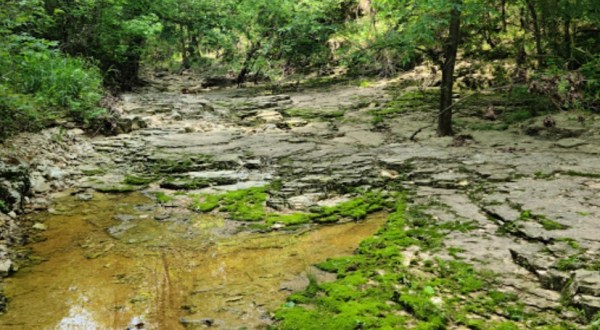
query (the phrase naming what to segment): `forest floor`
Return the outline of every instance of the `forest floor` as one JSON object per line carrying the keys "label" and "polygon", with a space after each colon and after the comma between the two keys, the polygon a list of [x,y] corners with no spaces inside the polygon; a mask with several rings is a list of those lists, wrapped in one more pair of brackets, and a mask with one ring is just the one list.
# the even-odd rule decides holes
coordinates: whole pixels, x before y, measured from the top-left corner
{"label": "forest floor", "polygon": [[[323,284],[310,293],[313,279],[304,281],[308,291],[294,295],[275,315],[283,329],[346,328],[353,322],[355,328],[503,328],[569,327],[586,328],[600,309],[600,220],[600,119],[588,114],[553,113],[554,127],[544,126],[544,114],[509,123],[505,119],[522,108],[495,94],[481,94],[459,108],[455,120],[460,134],[453,138],[437,138],[434,125],[424,129],[411,141],[414,132],[433,122],[437,102],[433,90],[412,87],[397,81],[314,83],[280,93],[261,87],[201,90],[193,76],[156,77],[145,89],[123,95],[116,107],[127,117],[140,117],[148,126],[113,137],[85,137],[79,130],[55,129],[36,135],[23,135],[12,140],[13,149],[2,151],[29,160],[33,165],[33,188],[39,195],[66,188],[75,199],[93,201],[100,194],[144,194],[154,199],[151,215],[160,222],[185,218],[200,211],[224,213],[237,220],[219,228],[220,235],[230,235],[241,230],[268,231],[302,230],[310,223],[326,223],[342,217],[360,219],[368,212],[384,210],[392,214],[377,236],[363,243],[358,251],[371,260],[346,258],[323,264],[319,268],[338,273],[338,281]],[[273,321],[240,306],[239,323],[215,318],[189,303],[180,322],[188,327],[260,327]],[[50,207],[50,213],[59,214],[62,195],[31,198],[30,210]],[[313,319],[336,315],[346,315],[335,324]],[[495,122],[484,118],[484,113],[492,106],[499,115]],[[115,238],[133,227],[120,225],[111,233]],[[45,226],[38,216],[29,223],[42,231]],[[401,213],[403,218],[400,226],[391,216]],[[195,94],[181,94],[181,90],[196,90]],[[119,202],[117,197],[100,208]],[[231,305],[243,299],[232,296]]]}

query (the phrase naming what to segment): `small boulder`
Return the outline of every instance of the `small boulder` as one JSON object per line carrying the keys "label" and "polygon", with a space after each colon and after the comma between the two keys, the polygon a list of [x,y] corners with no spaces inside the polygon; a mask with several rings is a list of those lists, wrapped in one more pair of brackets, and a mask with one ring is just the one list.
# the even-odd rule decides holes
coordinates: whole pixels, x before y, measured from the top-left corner
{"label": "small boulder", "polygon": [[3,259],[5,260],[0,260],[0,276],[5,276],[9,274],[12,269],[12,261],[9,259]]}

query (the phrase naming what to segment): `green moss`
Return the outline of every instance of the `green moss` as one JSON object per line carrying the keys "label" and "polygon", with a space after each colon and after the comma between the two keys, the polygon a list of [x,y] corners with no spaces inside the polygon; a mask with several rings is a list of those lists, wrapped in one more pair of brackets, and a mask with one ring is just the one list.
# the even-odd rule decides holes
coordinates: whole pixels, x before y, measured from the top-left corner
{"label": "green moss", "polygon": [[354,271],[365,264],[367,260],[365,255],[358,254],[353,256],[337,258],[330,259],[317,265],[317,267],[323,270],[334,273],[343,274],[349,271]]}
{"label": "green moss", "polygon": [[399,94],[394,96],[393,100],[389,102],[383,107],[379,109],[370,110],[369,112],[373,117],[373,122],[375,123],[383,120],[388,117],[392,117],[402,113],[414,111],[424,111],[432,109],[437,103],[437,100],[439,96],[439,91],[435,90],[411,90],[409,91],[403,91]]}
{"label": "green moss", "polygon": [[139,188],[131,185],[115,185],[113,186],[99,186],[95,187],[96,190],[103,193],[127,193],[135,191]]}
{"label": "green moss", "polygon": [[407,312],[411,313],[418,319],[439,324],[441,330],[447,323],[447,318],[442,310],[431,301],[432,295],[425,292],[408,292],[401,295],[399,299],[399,302]]}
{"label": "green moss", "polygon": [[598,173],[587,173],[570,170],[571,171],[568,171],[560,172],[565,175],[577,177],[594,178],[600,178],[600,174]]}
{"label": "green moss", "polygon": [[529,210],[526,210],[522,211],[519,217],[520,220],[527,221],[533,218],[532,212]]}
{"label": "green moss", "polygon": [[264,204],[267,198],[266,187],[260,187],[234,191],[218,195],[209,195],[200,197],[193,205],[193,209],[203,212],[208,212],[217,209],[221,212],[227,212],[232,220],[247,221],[261,221],[265,219],[266,215],[264,208]]}
{"label": "green moss", "polygon": [[359,80],[355,82],[356,86],[363,88],[368,88],[372,86],[372,82],[370,80],[364,79],[359,79]]}
{"label": "green moss", "polygon": [[297,117],[309,120],[319,119],[326,120],[338,119],[344,116],[345,112],[344,110],[329,110],[308,108],[304,109],[296,108],[286,109],[284,112],[285,115],[291,117]]}
{"label": "green moss", "polygon": [[206,164],[212,162],[213,157],[209,155],[194,155],[182,159],[174,160],[162,159],[157,161],[151,168],[153,172],[158,173],[184,173],[192,171],[201,168]]}
{"label": "green moss", "polygon": [[592,261],[588,264],[586,264],[586,269],[594,271],[600,271],[600,260],[596,260]]}
{"label": "green moss", "polygon": [[345,83],[351,83],[351,80],[349,78],[342,76],[324,76],[311,78],[301,82],[301,86],[305,88],[319,88],[328,87],[336,84]]}
{"label": "green moss", "polygon": [[194,204],[193,207],[196,211],[205,212],[210,212],[214,210],[220,206],[220,203],[222,199],[222,195],[208,195],[204,196],[202,201],[199,201]]}
{"label": "green moss", "polygon": [[521,225],[517,222],[519,221],[507,221],[500,225],[497,231],[500,234],[510,234],[519,232],[521,229]]}
{"label": "green moss", "polygon": [[126,175],[124,181],[125,184],[132,185],[147,185],[157,180],[157,178],[153,176],[144,176]]}
{"label": "green moss", "polygon": [[86,169],[82,170],[82,174],[86,175],[87,176],[91,176],[104,174],[107,172],[103,169],[97,168],[93,169]]}
{"label": "green moss", "polygon": [[456,259],[460,259],[461,257],[457,254],[464,252],[465,250],[459,247],[449,247],[448,250],[449,255]]}
{"label": "green moss", "polygon": [[344,219],[361,220],[371,213],[385,208],[386,200],[378,193],[365,193],[351,200],[332,207],[318,207],[311,209],[309,213],[296,213],[288,214],[268,213],[265,208],[267,197],[267,191],[274,190],[271,186],[254,188],[229,192],[217,195],[206,195],[197,197],[191,208],[200,212],[210,212],[216,210],[229,213],[230,219],[244,221],[265,221],[266,226],[278,223],[288,226],[300,225],[311,222],[320,223],[332,223]]}
{"label": "green moss", "polygon": [[165,189],[178,190],[193,190],[205,188],[211,185],[206,179],[200,178],[169,178],[162,182],[161,181],[160,187]]}
{"label": "green moss", "polygon": [[269,214],[266,219],[267,224],[271,225],[276,223],[283,224],[287,226],[298,225],[308,223],[317,215],[309,213],[294,213],[292,214]]}
{"label": "green moss", "polygon": [[556,241],[563,242],[565,242],[571,247],[578,250],[581,249],[581,245],[577,242],[577,240],[570,238],[557,238]]}
{"label": "green moss", "polygon": [[[461,326],[473,329],[509,329],[525,321],[531,321],[534,316],[528,315],[516,295],[499,291],[494,273],[478,271],[471,265],[459,260],[424,260],[426,266],[414,271],[413,265],[405,266],[403,250],[410,246],[419,246],[421,250],[442,246],[445,236],[452,231],[467,231],[477,227],[471,222],[440,224],[426,214],[424,207],[414,207],[407,210],[404,196],[400,196],[385,226],[377,234],[361,243],[355,255],[330,259],[318,265],[320,269],[335,273],[338,278],[334,283],[312,284],[308,290],[293,294],[287,303],[276,312],[276,328],[281,329],[436,329],[454,328]],[[478,317],[492,314],[503,315],[515,322],[495,322]],[[458,253],[460,248],[449,249]],[[540,316],[538,320],[542,321],[545,316]]]}
{"label": "green moss", "polygon": [[470,129],[472,130],[479,131],[504,131],[508,129],[510,127],[509,124],[500,122],[501,123],[491,123],[487,122],[481,123],[482,122],[478,122],[474,123],[466,123],[465,126]]}
{"label": "green moss", "polygon": [[569,228],[569,226],[564,225],[552,220],[548,219],[542,219],[541,218],[540,223],[546,231],[547,230],[565,230]]}
{"label": "green moss", "polygon": [[554,177],[555,174],[553,173],[546,173],[542,171],[537,171],[539,172],[535,172],[534,175],[536,179],[549,179],[553,177]]}
{"label": "green moss", "polygon": [[537,116],[537,112],[531,109],[527,108],[523,108],[519,109],[514,109],[505,113],[501,116],[501,120],[506,124],[510,125],[523,122]]}
{"label": "green moss", "polygon": [[537,222],[546,230],[564,230],[569,228],[569,226],[564,225],[557,222],[553,220],[548,219],[543,215],[538,215],[534,214],[529,210],[524,210],[520,215],[519,220],[526,221],[533,220]]}
{"label": "green moss", "polygon": [[153,194],[155,197],[158,203],[163,204],[169,203],[170,202],[174,200],[174,197],[168,195],[163,192],[154,192]]}
{"label": "green moss", "polygon": [[360,220],[365,218],[368,214],[385,209],[386,202],[381,194],[370,192],[362,195],[351,200],[332,207],[320,207],[311,209],[312,212],[316,214],[313,218],[315,222],[323,223],[336,222],[344,218],[355,220]]}
{"label": "green moss", "polygon": [[571,257],[564,258],[557,261],[555,265],[556,269],[563,271],[569,271],[578,269],[583,267],[583,261],[577,256],[569,256]]}
{"label": "green moss", "polygon": [[512,322],[502,322],[491,327],[490,329],[495,330],[520,330],[520,327],[514,323]]}

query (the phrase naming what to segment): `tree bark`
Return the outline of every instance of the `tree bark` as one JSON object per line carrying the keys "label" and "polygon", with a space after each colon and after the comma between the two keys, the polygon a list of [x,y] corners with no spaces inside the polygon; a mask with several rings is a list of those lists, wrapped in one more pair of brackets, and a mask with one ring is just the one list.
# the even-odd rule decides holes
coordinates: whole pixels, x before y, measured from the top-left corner
{"label": "tree bark", "polygon": [[502,0],[501,3],[501,8],[502,24],[502,28],[503,32],[507,32],[507,21],[506,4],[506,0]]}
{"label": "tree bark", "polygon": [[445,45],[445,56],[442,68],[442,80],[441,89],[440,110],[438,118],[438,124],[437,133],[441,136],[450,136],[454,134],[452,126],[452,110],[451,110],[455,67],[458,47],[460,39],[460,30],[461,10],[462,0],[456,0],[452,2],[453,7],[451,11],[448,38]]}
{"label": "tree bark", "polygon": [[570,17],[566,17],[564,20],[563,24],[564,36],[563,42],[564,46],[564,57],[567,61],[567,67],[572,70],[572,56],[572,45],[573,39],[571,33],[571,21]]}
{"label": "tree bark", "polygon": [[252,63],[253,58],[260,48],[262,43],[258,42],[251,46],[246,55],[246,57],[243,66],[238,75],[236,79],[237,86],[239,87],[246,81],[246,77],[247,75],[250,71]]}
{"label": "tree bark", "polygon": [[181,45],[182,61],[182,65],[183,69],[187,69],[190,68],[190,63],[188,55],[188,51],[186,43],[186,38],[185,29],[184,25],[180,25],[180,39]]}
{"label": "tree bark", "polygon": [[538,17],[536,9],[534,3],[530,0],[526,0],[527,5],[531,16],[534,30],[534,35],[536,47],[537,59],[538,64],[538,68],[543,68],[545,65],[543,48],[542,47],[542,35],[541,31]]}
{"label": "tree bark", "polygon": [[[518,68],[520,68],[526,64],[527,58],[527,54],[525,48],[525,41],[523,37],[519,37],[515,39],[515,44],[517,47],[517,54],[516,63]],[[520,24],[523,31],[525,34],[527,31],[527,26],[525,10],[524,8],[520,8]]]}

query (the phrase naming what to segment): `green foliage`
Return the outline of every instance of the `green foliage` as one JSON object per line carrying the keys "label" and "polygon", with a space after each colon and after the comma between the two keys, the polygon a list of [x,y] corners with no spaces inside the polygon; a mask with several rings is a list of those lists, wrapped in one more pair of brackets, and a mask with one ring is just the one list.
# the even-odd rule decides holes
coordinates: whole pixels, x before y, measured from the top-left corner
{"label": "green foliage", "polygon": [[585,79],[585,102],[589,105],[587,106],[597,112],[600,111],[600,55],[596,55],[593,59],[584,64],[580,69],[581,73]]}
{"label": "green foliage", "polygon": [[45,1],[45,10],[52,20],[52,26],[45,30],[44,35],[49,39],[61,41],[61,48],[68,54],[93,58],[105,74],[105,82],[124,88],[130,87],[137,82],[141,56],[147,39],[161,31],[162,26],[157,15],[149,11],[149,7],[145,0],[128,0],[100,1],[86,0],[74,2],[58,0]]}
{"label": "green foliage", "polygon": [[7,205],[5,201],[0,199],[0,212],[7,213],[9,210]]}
{"label": "green foliage", "polygon": [[98,70],[82,59],[65,57],[53,48],[56,43],[23,35],[6,35],[0,37],[0,71],[2,75],[0,82],[0,124],[3,128],[0,132],[0,139],[5,139],[8,135],[21,131],[30,131],[39,129],[57,119],[68,118],[84,124],[104,112],[98,105],[103,93],[101,85],[102,78]]}

